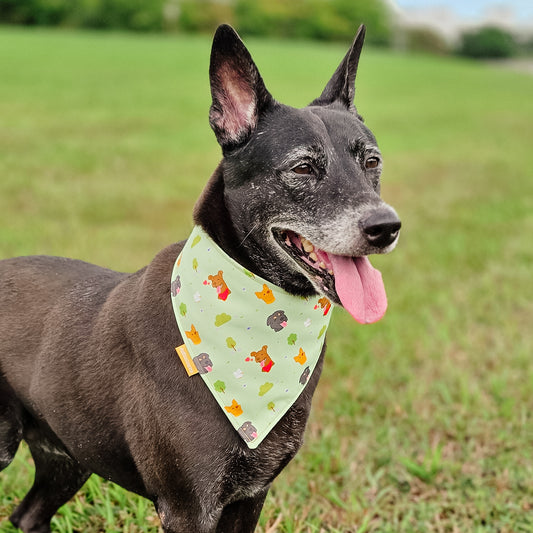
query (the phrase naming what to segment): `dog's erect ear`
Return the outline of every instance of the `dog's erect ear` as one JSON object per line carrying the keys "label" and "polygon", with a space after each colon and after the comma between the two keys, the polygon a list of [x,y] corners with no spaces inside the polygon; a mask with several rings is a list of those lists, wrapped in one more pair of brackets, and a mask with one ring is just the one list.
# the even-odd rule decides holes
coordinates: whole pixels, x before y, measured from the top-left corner
{"label": "dog's erect ear", "polygon": [[211,54],[210,71],[210,77],[212,100],[209,117],[211,126],[223,150],[231,149],[246,141],[257,124],[260,114],[275,101],[267,90],[257,68],[245,46],[236,32],[229,25],[220,25],[214,36]]}
{"label": "dog's erect ear", "polygon": [[348,52],[330,80],[319,98],[313,101],[311,105],[328,105],[338,101],[349,109],[354,109],[355,79],[366,30],[365,26],[361,25],[351,46]]}

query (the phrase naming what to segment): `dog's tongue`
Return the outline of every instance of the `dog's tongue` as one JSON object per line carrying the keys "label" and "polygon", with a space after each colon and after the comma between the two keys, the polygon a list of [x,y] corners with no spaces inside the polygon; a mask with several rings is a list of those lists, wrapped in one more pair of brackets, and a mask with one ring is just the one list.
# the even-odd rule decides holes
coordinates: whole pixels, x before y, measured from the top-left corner
{"label": "dog's tongue", "polygon": [[373,268],[367,257],[351,257],[328,254],[328,258],[332,265],[335,279],[335,288],[343,306],[359,323],[366,324],[376,322],[384,316],[387,308],[387,298],[381,274],[377,269]]}

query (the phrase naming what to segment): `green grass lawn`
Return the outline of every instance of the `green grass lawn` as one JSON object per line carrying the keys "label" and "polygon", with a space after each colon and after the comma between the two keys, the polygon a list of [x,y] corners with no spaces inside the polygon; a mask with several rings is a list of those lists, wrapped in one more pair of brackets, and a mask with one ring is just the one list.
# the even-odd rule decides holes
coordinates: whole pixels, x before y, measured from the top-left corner
{"label": "green grass lawn", "polygon": [[[533,77],[470,62],[366,49],[360,65],[356,104],[377,137],[384,155],[383,195],[400,213],[404,230],[395,253],[372,260],[383,272],[389,298],[389,312],[378,325],[361,326],[337,309],[330,329],[325,370],[316,395],[304,449],[275,482],[260,521],[259,532],[533,532],[533,149]],[[162,246],[188,236],[194,202],[221,155],[207,121],[209,38],[14,30],[0,27],[0,257],[43,253],[76,257],[121,270],[135,270],[146,264]],[[288,104],[302,107],[319,94],[346,50],[343,46],[251,40],[248,44],[273,95]],[[53,522],[56,532],[158,532],[158,522],[150,503],[94,476]],[[31,459],[25,449],[0,476],[0,532],[14,532],[5,518],[32,483]]]}

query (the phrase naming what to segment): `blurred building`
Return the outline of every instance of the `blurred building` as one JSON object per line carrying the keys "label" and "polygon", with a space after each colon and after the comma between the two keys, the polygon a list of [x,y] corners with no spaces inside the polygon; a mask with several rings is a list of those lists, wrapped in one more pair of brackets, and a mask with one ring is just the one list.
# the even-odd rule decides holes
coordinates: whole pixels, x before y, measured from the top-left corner
{"label": "blurred building", "polygon": [[508,4],[501,4],[488,5],[479,16],[462,16],[453,8],[449,2],[443,1],[440,6],[410,7],[402,7],[402,0],[389,0],[390,4],[398,29],[428,28],[437,32],[450,44],[457,43],[461,34],[466,31],[485,26],[495,26],[513,33],[518,39],[529,40],[533,35],[533,3],[523,12]]}

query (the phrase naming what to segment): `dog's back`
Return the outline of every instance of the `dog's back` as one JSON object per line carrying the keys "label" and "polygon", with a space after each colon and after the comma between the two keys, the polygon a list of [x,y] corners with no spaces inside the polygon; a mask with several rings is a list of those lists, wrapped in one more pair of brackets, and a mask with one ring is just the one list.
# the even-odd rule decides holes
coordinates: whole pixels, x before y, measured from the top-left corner
{"label": "dog's back", "polygon": [[88,321],[98,306],[98,301],[104,299],[107,293],[124,278],[122,274],[80,261],[63,258],[44,256],[29,256],[0,261],[0,324],[0,368],[5,375],[16,376],[16,383],[11,383],[22,394],[27,394],[39,355],[46,347],[44,331],[46,323],[59,318],[59,326],[65,326],[73,317],[66,316],[62,307],[67,300],[78,299],[80,306],[76,313],[77,318],[81,315]]}

